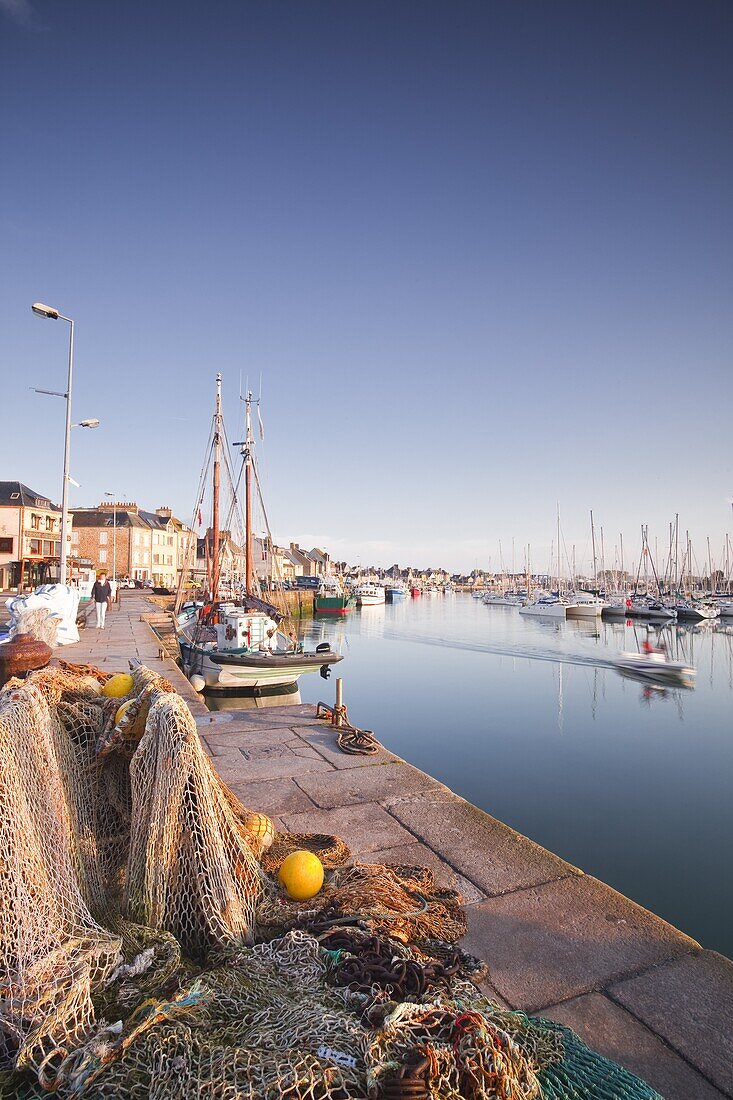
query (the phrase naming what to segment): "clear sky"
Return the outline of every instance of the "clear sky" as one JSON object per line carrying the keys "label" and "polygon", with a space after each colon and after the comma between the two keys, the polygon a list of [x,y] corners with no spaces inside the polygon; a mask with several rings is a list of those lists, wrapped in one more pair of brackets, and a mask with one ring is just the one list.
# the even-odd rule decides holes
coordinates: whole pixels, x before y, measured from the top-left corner
{"label": "clear sky", "polygon": [[498,562],[498,545],[531,543],[537,565],[546,566],[559,500],[566,542],[587,555],[589,508],[613,544],[620,531],[636,551],[641,522],[662,540],[676,511],[702,558],[707,534],[716,553],[731,522],[733,97],[733,8],[727,0],[672,2],[392,0],[125,1],[0,0],[0,363],[4,407],[1,474],[59,498],[63,434],[63,404],[27,387],[64,388],[67,326],[33,317],[30,303],[44,300],[77,320],[75,418],[96,416],[103,427],[74,433],[72,505],[94,504],[106,490],[190,517],[208,430],[215,372],[222,371],[231,439],[236,439],[240,373],[262,388],[266,439],[260,458],[275,537],[328,545],[337,557],[366,562],[437,564],[460,570]]}

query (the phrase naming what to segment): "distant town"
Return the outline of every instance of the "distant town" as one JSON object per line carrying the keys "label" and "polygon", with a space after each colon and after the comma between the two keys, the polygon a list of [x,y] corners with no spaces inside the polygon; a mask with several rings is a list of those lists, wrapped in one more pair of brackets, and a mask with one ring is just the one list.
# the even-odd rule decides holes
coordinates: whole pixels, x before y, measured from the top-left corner
{"label": "distant town", "polygon": [[[138,585],[175,591],[179,585],[204,586],[212,551],[212,528],[194,530],[164,505],[149,511],[134,501],[104,500],[93,507],[71,509],[67,553],[72,584],[94,572],[106,571],[111,577]],[[409,580],[425,585],[494,591],[526,582],[525,571],[510,572],[476,568],[464,574],[422,564],[384,567],[333,560],[326,547],[303,548],[295,541],[279,547],[266,536],[254,536],[254,567],[260,586],[265,590],[275,585],[298,586],[303,578],[310,578],[310,587],[319,578],[329,574],[347,578]],[[19,481],[0,481],[0,591],[15,592],[58,580],[61,540],[61,509],[47,497]],[[225,583],[238,583],[245,574],[245,549],[229,530],[220,532],[221,579]],[[616,587],[633,585],[634,573],[600,569],[595,576],[578,576],[573,579],[578,587]],[[704,587],[719,588],[726,579],[722,570],[713,570],[711,582],[708,577],[690,578]],[[552,578],[548,574],[532,572],[531,583],[550,585]]]}

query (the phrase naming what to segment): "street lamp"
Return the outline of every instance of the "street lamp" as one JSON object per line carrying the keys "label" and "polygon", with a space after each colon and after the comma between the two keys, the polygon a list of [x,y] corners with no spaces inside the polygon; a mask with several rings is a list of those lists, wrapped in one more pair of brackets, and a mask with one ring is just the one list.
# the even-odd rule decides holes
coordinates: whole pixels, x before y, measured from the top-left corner
{"label": "street lamp", "polygon": [[[104,496],[113,500],[113,579],[117,582],[116,569],[116,516],[117,500],[120,495],[109,492],[105,492]],[[126,493],[122,498],[126,500]]]}
{"label": "street lamp", "polygon": [[[74,320],[63,315],[57,310],[41,303],[34,303],[31,308],[35,315],[49,319],[65,321],[70,324],[67,389],[65,393],[37,389],[36,392],[64,398],[66,402],[66,417],[62,495],[61,542],[59,577],[61,584],[67,584],[67,539],[68,517],[68,493],[70,450],[72,395]],[[100,424],[96,418],[79,422],[76,426],[94,428]]]}

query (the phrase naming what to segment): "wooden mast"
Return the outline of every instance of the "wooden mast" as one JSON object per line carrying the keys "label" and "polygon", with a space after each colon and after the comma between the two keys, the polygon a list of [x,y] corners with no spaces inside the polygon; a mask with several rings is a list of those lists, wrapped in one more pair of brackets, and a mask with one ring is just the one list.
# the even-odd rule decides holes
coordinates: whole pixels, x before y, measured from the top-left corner
{"label": "wooden mast", "polygon": [[219,589],[220,566],[220,476],[222,437],[221,392],[221,374],[216,375],[216,403],[214,425],[213,499],[212,536],[211,591],[212,603],[218,599]]}
{"label": "wooden mast", "polygon": [[253,441],[251,419],[251,410],[252,394],[248,391],[246,401],[246,433],[244,454],[245,468],[245,585],[247,594],[252,595],[254,590],[253,575],[253,535],[252,512],[252,481]]}

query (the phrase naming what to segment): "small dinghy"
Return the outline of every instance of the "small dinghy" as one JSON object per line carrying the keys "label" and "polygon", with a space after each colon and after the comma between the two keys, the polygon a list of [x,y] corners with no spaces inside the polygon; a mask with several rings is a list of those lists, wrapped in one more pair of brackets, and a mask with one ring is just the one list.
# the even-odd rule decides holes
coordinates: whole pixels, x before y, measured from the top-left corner
{"label": "small dinghy", "polygon": [[670,660],[666,652],[660,649],[649,649],[643,652],[621,652],[612,662],[615,668],[623,674],[629,674],[636,678],[686,686],[692,686],[696,675],[696,669],[681,662]]}

